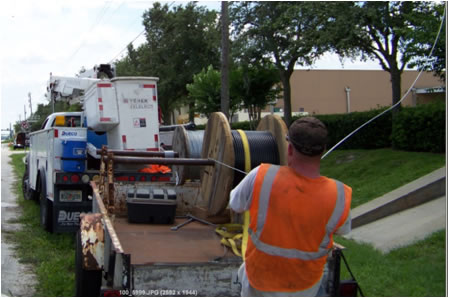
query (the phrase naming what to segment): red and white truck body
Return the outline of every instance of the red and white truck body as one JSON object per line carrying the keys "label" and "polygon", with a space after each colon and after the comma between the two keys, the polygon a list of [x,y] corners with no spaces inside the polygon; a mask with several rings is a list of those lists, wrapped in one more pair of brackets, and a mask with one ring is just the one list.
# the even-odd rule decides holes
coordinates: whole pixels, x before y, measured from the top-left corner
{"label": "red and white truck body", "polygon": [[75,231],[79,228],[79,215],[83,212],[90,212],[92,207],[92,191],[89,185],[90,180],[98,173],[98,167],[88,168],[89,151],[95,159],[95,148],[100,149],[102,145],[107,145],[109,149],[145,151],[160,151],[157,87],[158,79],[153,77],[120,77],[104,80],[88,78],[69,79],[62,77],[50,77],[49,90],[51,98],[64,98],[75,94],[80,96],[84,112],[64,112],[51,114],[46,120],[40,130],[30,134],[30,150],[27,162],[27,172],[28,178],[26,188],[30,196],[40,200],[41,208],[41,223],[47,230],[56,232]]}

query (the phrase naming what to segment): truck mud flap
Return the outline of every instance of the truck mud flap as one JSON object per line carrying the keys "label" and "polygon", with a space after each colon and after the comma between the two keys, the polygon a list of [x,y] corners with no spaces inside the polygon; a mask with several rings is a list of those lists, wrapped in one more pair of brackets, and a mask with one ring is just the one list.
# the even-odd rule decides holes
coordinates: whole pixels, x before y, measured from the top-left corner
{"label": "truck mud flap", "polygon": [[80,227],[80,217],[81,213],[88,213],[92,211],[91,203],[89,204],[62,205],[54,204],[53,207],[53,231],[57,233],[70,232],[74,232],[74,233],[78,231]]}

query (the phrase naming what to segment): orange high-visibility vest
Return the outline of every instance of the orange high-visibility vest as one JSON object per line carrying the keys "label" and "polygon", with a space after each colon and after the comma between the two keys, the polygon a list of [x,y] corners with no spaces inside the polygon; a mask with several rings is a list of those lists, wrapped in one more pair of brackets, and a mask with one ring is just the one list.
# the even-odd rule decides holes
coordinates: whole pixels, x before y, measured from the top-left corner
{"label": "orange high-visibility vest", "polygon": [[343,225],[349,213],[352,189],[338,181],[324,177],[313,179],[299,175],[290,167],[262,164],[259,168],[254,184],[252,201],[250,209],[249,239],[245,258],[247,277],[252,287],[261,291],[286,292],[295,292],[305,290],[317,283],[321,278],[329,250],[333,244],[333,234],[339,227]]}

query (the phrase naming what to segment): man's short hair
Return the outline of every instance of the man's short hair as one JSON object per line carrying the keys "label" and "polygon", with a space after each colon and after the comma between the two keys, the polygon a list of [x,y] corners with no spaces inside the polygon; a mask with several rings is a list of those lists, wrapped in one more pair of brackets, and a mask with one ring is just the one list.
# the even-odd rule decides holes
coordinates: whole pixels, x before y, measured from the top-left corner
{"label": "man's short hair", "polygon": [[314,156],[321,155],[326,148],[327,140],[327,136],[328,132],[326,126],[318,119],[314,117],[302,117],[293,122],[290,126],[288,132],[288,138],[289,142],[293,145],[296,150],[301,153],[308,156]]}

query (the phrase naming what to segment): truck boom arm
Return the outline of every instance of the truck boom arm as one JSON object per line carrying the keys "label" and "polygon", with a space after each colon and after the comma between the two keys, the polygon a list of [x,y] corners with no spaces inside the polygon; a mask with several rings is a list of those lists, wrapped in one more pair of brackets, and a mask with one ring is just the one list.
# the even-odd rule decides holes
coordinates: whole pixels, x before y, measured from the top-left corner
{"label": "truck boom arm", "polygon": [[54,76],[50,75],[50,78],[47,85],[47,98],[50,102],[51,100],[58,101],[69,101],[75,98],[82,96],[85,90],[91,85],[100,79],[84,78],[78,78],[58,76]]}
{"label": "truck boom arm", "polygon": [[82,96],[84,92],[89,86],[98,81],[101,73],[105,74],[109,79],[115,76],[115,70],[113,66],[109,64],[101,64],[98,66],[94,66],[93,70],[83,71],[80,73],[79,77],[75,77],[53,76],[50,73],[50,78],[47,84],[47,92],[46,96],[49,101],[53,100],[56,101],[70,101],[78,97]]}

